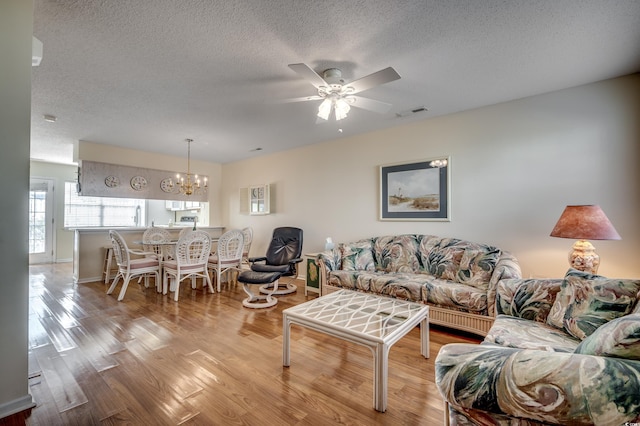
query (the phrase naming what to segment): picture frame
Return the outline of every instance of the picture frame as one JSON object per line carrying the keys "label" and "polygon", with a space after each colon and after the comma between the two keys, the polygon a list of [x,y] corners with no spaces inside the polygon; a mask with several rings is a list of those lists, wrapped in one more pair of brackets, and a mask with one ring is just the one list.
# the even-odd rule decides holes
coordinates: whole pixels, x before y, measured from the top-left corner
{"label": "picture frame", "polygon": [[383,221],[450,221],[450,177],[451,161],[450,157],[440,157],[410,162],[381,165],[379,169],[380,197],[379,219]]}

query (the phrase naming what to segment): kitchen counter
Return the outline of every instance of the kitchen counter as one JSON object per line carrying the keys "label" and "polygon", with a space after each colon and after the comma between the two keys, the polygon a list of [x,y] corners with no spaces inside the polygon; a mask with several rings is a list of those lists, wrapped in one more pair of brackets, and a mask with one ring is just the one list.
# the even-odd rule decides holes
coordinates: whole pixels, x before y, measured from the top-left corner
{"label": "kitchen counter", "polygon": [[[103,264],[105,256],[105,247],[111,247],[111,242],[108,233],[109,230],[113,229],[120,233],[126,241],[129,248],[140,249],[140,245],[133,242],[141,240],[146,227],[90,227],[88,228],[68,228],[74,231],[73,270],[73,274],[74,282],[79,283],[93,282],[102,280]],[[217,238],[221,236],[225,228],[222,226],[197,226],[198,229],[207,231],[212,237]],[[173,237],[177,238],[181,229],[188,228],[193,228],[192,224],[189,225],[159,226],[167,229],[171,233]]]}

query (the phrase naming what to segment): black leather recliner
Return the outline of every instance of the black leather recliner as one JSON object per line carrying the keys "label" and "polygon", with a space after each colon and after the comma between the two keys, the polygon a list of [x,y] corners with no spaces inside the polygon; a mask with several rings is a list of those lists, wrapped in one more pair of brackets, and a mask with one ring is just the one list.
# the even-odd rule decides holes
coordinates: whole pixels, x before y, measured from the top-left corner
{"label": "black leather recliner", "polygon": [[[248,259],[251,265],[251,270],[241,272],[237,279],[243,284],[243,288],[249,297],[242,302],[245,307],[258,308],[270,307],[277,303],[277,299],[272,296],[276,294],[288,294],[296,291],[297,287],[292,283],[283,284],[284,288],[280,288],[279,278],[286,276],[297,276],[297,266],[302,260],[303,233],[302,229],[293,227],[280,227],[274,229],[272,237],[265,256],[261,257],[252,257]],[[256,295],[250,289],[249,285],[261,285],[261,290],[265,295],[260,294]]]}

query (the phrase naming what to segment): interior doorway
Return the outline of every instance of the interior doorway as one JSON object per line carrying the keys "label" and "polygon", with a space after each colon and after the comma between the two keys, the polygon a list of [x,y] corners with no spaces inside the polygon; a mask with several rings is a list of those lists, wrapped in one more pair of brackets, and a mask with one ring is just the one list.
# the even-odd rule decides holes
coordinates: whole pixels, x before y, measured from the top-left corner
{"label": "interior doorway", "polygon": [[29,264],[46,263],[51,263],[53,260],[53,192],[54,188],[52,179],[42,178],[30,178],[29,207]]}

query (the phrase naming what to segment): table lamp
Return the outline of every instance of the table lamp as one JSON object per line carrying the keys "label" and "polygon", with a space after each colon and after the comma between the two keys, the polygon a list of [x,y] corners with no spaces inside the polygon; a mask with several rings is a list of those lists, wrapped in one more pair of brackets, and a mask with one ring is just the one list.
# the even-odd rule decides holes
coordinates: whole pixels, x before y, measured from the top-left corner
{"label": "table lamp", "polygon": [[572,268],[582,271],[588,272],[592,274],[596,274],[601,260],[595,251],[595,247],[586,239],[593,240],[620,240],[621,238],[605,214],[598,205],[570,205],[566,207],[552,231],[550,236],[555,237],[577,239],[572,248],[569,254],[569,262]]}

